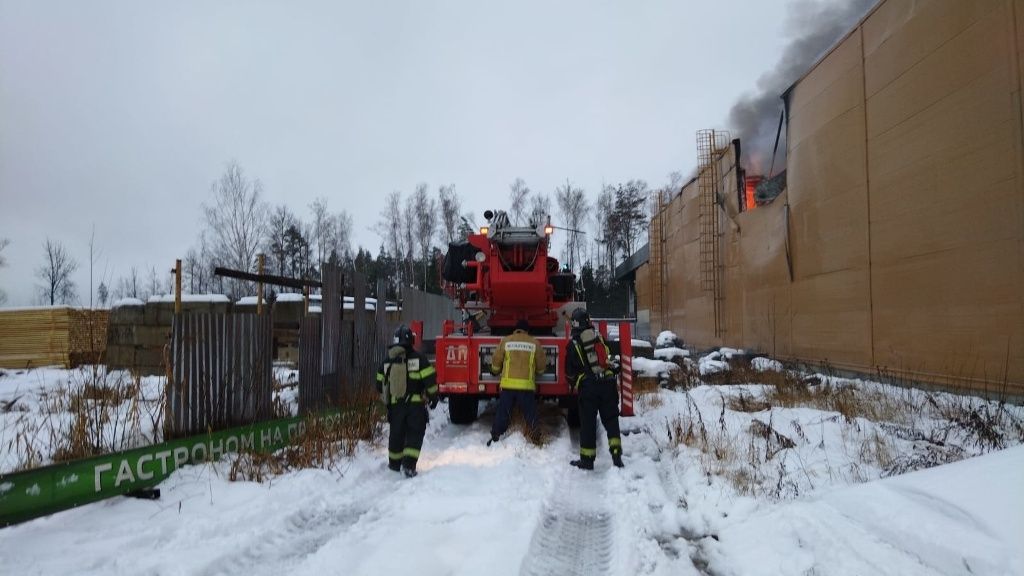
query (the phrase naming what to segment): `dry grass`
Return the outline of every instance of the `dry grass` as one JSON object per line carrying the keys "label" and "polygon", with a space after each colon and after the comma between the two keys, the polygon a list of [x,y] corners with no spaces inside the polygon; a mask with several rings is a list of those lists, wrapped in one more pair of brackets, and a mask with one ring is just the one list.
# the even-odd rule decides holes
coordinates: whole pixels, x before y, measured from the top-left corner
{"label": "dry grass", "polygon": [[374,396],[369,402],[361,396],[356,408],[344,411],[337,416],[305,418],[300,426],[297,438],[289,445],[271,454],[244,452],[235,455],[229,470],[229,479],[260,482],[289,471],[312,468],[336,470],[341,459],[351,457],[361,442],[377,443],[382,439],[385,421],[385,411]]}
{"label": "dry grass", "polygon": [[108,372],[101,366],[86,366],[71,372],[67,381],[40,394],[38,398],[38,407],[33,411],[23,404],[18,405],[19,416],[5,433],[11,436],[5,447],[14,456],[12,470],[24,470],[44,465],[51,461],[60,462],[124,450],[152,443],[159,440],[146,430],[159,430],[163,412],[162,400],[154,401],[143,399],[141,377],[121,371]]}
{"label": "dry grass", "polygon": [[650,377],[636,377],[633,382],[633,393],[636,402],[641,411],[651,410],[659,407],[663,405],[663,401],[658,392],[660,389],[658,379]]}
{"label": "dry grass", "polygon": [[[716,423],[706,404],[697,405],[685,385],[686,372],[679,378],[687,398],[687,410],[665,421],[666,448],[686,447],[698,451],[697,461],[704,476],[725,478],[740,494],[778,499],[790,498],[818,484],[820,473],[854,483],[957,461],[970,454],[981,453],[1024,442],[1024,407],[986,401],[979,398],[846,380],[827,375],[808,375],[790,371],[757,371],[745,366],[704,378],[706,384],[730,385],[749,384],[761,386],[722,396]],[[791,420],[782,431],[773,421],[773,408],[790,408],[803,407],[826,412],[821,423],[839,427],[837,439],[842,445],[843,454],[830,464],[824,438],[812,442],[798,419]],[[821,452],[812,471],[806,466],[797,447],[812,445]],[[739,419],[743,427],[737,428],[736,413],[759,416]]]}

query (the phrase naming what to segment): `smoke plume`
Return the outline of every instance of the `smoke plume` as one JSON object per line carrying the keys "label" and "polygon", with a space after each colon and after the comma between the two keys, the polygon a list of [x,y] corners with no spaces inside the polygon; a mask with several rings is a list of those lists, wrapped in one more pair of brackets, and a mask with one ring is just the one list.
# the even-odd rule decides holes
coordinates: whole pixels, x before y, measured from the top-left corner
{"label": "smoke plume", "polygon": [[[730,110],[728,122],[734,136],[741,139],[745,166],[755,173],[768,174],[782,105],[781,94],[809,70],[810,66],[850,30],[877,0],[794,0],[789,6],[785,28],[792,40],[785,48],[779,61],[772,70],[759,78],[756,92],[742,97]],[[774,164],[774,173],[785,166],[785,130],[783,130]]]}

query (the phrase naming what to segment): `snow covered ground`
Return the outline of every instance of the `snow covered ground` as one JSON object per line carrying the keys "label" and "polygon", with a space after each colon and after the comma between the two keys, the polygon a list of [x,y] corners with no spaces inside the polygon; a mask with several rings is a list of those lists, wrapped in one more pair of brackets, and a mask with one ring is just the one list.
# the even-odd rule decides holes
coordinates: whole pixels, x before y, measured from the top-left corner
{"label": "snow covered ground", "polygon": [[[432,415],[417,478],[407,480],[385,469],[386,447],[366,443],[331,469],[289,472],[262,483],[229,481],[230,461],[185,467],[163,483],[161,500],[116,498],[0,530],[0,564],[6,574],[467,574],[745,575],[750,574],[1024,574],[1024,450],[1013,430],[1006,430],[1004,450],[978,440],[982,436],[941,416],[954,408],[982,413],[1000,409],[995,403],[946,395],[927,395],[870,382],[846,381],[819,376],[820,384],[864,397],[937,407],[885,422],[822,408],[758,404],[769,386],[759,383],[652,389],[637,396],[640,416],[622,419],[627,468],[613,469],[602,438],[595,472],[587,473],[566,465],[578,450],[578,438],[550,406],[543,413],[549,443],[537,448],[515,431],[488,449],[489,410],[471,427],[449,425],[443,403]],[[23,414],[31,413],[33,393],[70,377],[56,369],[0,375],[0,401],[10,401],[18,389]],[[1008,423],[1021,422],[1018,407],[1003,407]],[[905,470],[953,460],[960,461],[902,475]]]}

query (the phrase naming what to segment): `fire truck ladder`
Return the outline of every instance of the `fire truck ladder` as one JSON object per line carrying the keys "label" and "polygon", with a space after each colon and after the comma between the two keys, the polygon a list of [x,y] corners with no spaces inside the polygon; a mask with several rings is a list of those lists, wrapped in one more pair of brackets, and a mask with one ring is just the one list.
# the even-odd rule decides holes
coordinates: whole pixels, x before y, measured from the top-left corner
{"label": "fire truck ladder", "polygon": [[723,149],[728,146],[729,133],[712,130],[699,130],[697,134],[698,162],[698,179],[701,287],[703,291],[710,292],[713,298],[714,322],[715,337],[721,337],[724,333],[722,274],[722,254],[720,225],[719,194],[722,176],[718,160]]}

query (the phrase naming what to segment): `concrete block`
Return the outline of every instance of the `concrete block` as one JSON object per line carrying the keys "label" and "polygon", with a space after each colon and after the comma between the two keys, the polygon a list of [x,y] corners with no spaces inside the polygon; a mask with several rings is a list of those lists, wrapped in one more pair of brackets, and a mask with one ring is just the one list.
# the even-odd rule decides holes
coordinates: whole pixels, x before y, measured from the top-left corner
{"label": "concrete block", "polygon": [[161,348],[170,341],[171,335],[171,330],[169,326],[140,326],[135,331],[135,339],[133,343],[139,346],[147,348]]}
{"label": "concrete block", "polygon": [[125,325],[138,324],[144,322],[144,305],[124,305],[111,310],[109,323],[112,325]]}

